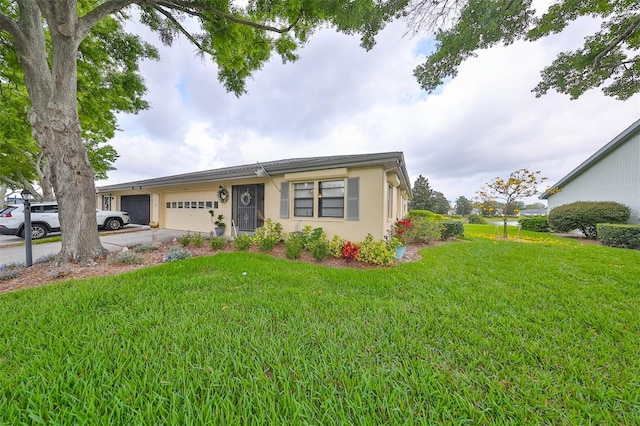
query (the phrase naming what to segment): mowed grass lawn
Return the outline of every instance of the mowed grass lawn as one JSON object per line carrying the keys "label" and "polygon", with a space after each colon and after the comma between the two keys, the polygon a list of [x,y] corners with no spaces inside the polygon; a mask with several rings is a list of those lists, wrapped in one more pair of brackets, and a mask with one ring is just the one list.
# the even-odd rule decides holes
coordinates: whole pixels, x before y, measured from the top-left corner
{"label": "mowed grass lawn", "polygon": [[579,243],[540,234],[520,232],[521,242],[496,240],[494,226],[466,226],[466,240],[424,249],[422,261],[374,270],[333,269],[248,253],[226,253],[167,264],[111,278],[74,281],[0,295],[0,424],[337,424],[576,424],[638,424],[640,420],[640,252]]}

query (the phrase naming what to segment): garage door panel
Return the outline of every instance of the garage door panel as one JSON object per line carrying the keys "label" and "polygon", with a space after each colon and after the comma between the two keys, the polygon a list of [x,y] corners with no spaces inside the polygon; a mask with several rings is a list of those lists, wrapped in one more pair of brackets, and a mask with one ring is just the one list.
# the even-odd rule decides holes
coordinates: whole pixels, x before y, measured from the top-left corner
{"label": "garage door panel", "polygon": [[149,225],[150,221],[150,195],[130,195],[121,197],[121,210],[127,212],[131,219],[132,224]]}

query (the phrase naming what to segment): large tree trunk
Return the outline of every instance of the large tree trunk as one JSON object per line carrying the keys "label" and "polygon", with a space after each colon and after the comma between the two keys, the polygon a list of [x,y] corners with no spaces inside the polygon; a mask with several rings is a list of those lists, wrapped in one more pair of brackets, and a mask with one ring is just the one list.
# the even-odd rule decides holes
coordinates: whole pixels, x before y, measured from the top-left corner
{"label": "large tree trunk", "polygon": [[38,157],[34,163],[34,167],[38,176],[39,184],[41,190],[42,196],[42,201],[51,201],[55,199],[54,194],[52,181],[51,174],[51,169],[49,163],[45,157],[43,152],[38,153]]}
{"label": "large tree trunk", "polygon": [[99,239],[96,220],[95,189],[92,171],[81,136],[79,120],[75,108],[50,104],[47,110],[47,119],[34,126],[34,132],[48,160],[51,171],[51,179],[59,206],[59,215],[62,233],[62,248],[57,260],[63,262],[67,261],[90,262],[103,255],[105,251]]}
{"label": "large tree trunk", "polygon": [[[35,138],[38,142],[49,164],[52,184],[58,201],[62,236],[62,249],[58,256],[58,262],[76,261],[90,263],[105,254],[98,235],[95,207],[95,189],[93,174],[81,136],[81,130],[77,107],[77,57],[81,36],[77,33],[78,21],[76,1],[43,3],[24,2],[21,11],[25,19],[21,20],[22,32],[15,40],[19,57],[25,73],[25,81],[32,103],[29,118]],[[51,66],[47,60],[41,13],[45,14],[51,36]]]}

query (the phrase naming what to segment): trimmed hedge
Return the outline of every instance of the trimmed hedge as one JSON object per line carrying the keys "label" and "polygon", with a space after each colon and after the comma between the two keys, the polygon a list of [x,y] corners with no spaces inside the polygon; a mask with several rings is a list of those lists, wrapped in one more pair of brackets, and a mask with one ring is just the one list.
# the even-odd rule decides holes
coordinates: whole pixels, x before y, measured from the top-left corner
{"label": "trimmed hedge", "polygon": [[630,208],[617,202],[605,201],[592,202],[586,201],[579,201],[561,206],[552,209],[548,217],[548,222],[553,230],[561,232],[569,232],[576,229],[580,230],[587,238],[595,239],[597,234],[597,223],[623,223],[627,222],[630,216]]}
{"label": "trimmed hedge", "polygon": [[433,221],[443,221],[448,219],[443,215],[426,210],[412,210],[408,212],[407,217],[413,220],[414,219],[421,218]]}
{"label": "trimmed hedge", "polygon": [[600,243],[606,246],[635,249],[640,249],[640,225],[616,224],[597,224],[597,238]]}
{"label": "trimmed hedge", "polygon": [[522,230],[538,232],[550,232],[549,224],[546,216],[538,216],[536,217],[525,217],[520,219],[519,222]]}

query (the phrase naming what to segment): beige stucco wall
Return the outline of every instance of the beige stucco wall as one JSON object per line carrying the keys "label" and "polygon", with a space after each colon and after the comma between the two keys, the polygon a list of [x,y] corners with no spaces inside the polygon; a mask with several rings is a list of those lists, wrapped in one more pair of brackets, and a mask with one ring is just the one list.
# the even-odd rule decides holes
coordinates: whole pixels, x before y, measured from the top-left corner
{"label": "beige stucco wall", "polygon": [[[381,167],[364,168],[350,169],[345,168],[297,173],[267,177],[170,186],[135,190],[113,191],[112,209],[120,209],[120,197],[126,195],[151,194],[151,221],[157,221],[161,228],[185,230],[196,232],[212,232],[215,226],[212,222],[207,203],[218,203],[218,208],[213,208],[215,216],[223,214],[226,225],[225,236],[233,236],[233,230],[231,225],[233,200],[224,203],[219,200],[217,195],[218,187],[222,186],[228,190],[231,199],[233,185],[264,184],[264,218],[269,218],[282,224],[284,233],[301,230],[303,226],[322,227],[330,238],[337,234],[346,239],[360,242],[369,232],[377,239],[384,238],[394,221],[406,214],[407,198],[406,188],[401,187],[399,179],[394,171],[386,171]],[[318,181],[345,179],[359,176],[359,208],[360,216],[358,221],[349,221],[344,218],[326,218],[318,217]],[[315,181],[314,211],[316,217],[293,217],[293,184],[299,182]],[[289,202],[289,218],[280,218],[280,189],[284,181],[289,182],[291,188]],[[183,203],[183,208],[166,208],[166,203]],[[390,192],[392,197],[392,211],[389,215],[388,198]],[[97,195],[97,207],[101,208],[101,194]],[[185,201],[190,203],[189,209],[184,208]],[[192,201],[196,203],[196,209],[191,208]],[[391,183],[393,191],[388,191]],[[347,202],[345,193],[345,211]]]}

